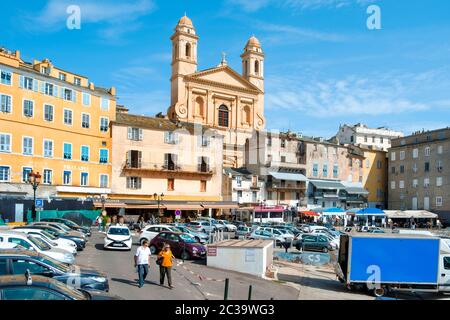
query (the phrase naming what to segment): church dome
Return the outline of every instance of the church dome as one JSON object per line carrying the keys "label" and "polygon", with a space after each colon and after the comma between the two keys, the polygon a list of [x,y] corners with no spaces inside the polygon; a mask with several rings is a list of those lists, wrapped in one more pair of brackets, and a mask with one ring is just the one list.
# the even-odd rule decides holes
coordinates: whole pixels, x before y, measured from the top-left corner
{"label": "church dome", "polygon": [[248,41],[246,45],[246,47],[252,46],[255,47],[261,47],[261,45],[258,39],[254,36],[252,36]]}
{"label": "church dome", "polygon": [[184,25],[188,26],[193,27],[193,25],[192,20],[185,15],[179,20],[178,25]]}

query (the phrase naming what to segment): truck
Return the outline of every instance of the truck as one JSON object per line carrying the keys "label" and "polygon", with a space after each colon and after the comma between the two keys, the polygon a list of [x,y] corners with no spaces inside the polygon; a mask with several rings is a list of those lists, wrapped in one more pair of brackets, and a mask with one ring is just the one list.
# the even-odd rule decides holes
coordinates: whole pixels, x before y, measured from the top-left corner
{"label": "truck", "polygon": [[345,284],[348,289],[367,289],[376,297],[382,297],[394,291],[450,293],[450,241],[433,236],[402,234],[387,234],[348,234],[340,236],[340,244],[335,271],[340,282]]}

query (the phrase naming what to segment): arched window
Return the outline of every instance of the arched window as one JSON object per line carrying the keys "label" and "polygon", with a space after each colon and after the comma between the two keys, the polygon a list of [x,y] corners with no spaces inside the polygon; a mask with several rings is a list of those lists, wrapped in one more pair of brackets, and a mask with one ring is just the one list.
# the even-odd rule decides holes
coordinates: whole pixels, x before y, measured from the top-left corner
{"label": "arched window", "polygon": [[248,63],[247,59],[244,63],[244,75],[247,76],[248,74]]}
{"label": "arched window", "polygon": [[190,58],[191,56],[191,45],[192,44],[188,43],[186,45],[186,50],[185,54],[187,58]]}
{"label": "arched window", "polygon": [[229,125],[229,111],[227,106],[223,105],[222,104],[219,108],[218,119],[218,125],[224,127],[228,127]]}
{"label": "arched window", "polygon": [[251,111],[249,106],[247,105],[243,107],[243,121],[248,124],[252,123],[251,122]]}
{"label": "arched window", "polygon": [[173,59],[177,59],[178,57],[178,44],[175,44],[173,54]]}
{"label": "arched window", "polygon": [[204,116],[204,101],[202,97],[197,97],[195,101],[195,114],[199,116]]}
{"label": "arched window", "polygon": [[260,71],[260,67],[259,62],[257,59],[255,62],[255,74],[258,75],[259,75]]}

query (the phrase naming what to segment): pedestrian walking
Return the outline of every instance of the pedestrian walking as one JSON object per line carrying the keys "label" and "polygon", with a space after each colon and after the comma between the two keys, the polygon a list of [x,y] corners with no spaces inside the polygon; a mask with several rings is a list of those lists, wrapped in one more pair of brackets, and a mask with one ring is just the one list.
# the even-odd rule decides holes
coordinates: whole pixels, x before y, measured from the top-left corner
{"label": "pedestrian walking", "polygon": [[149,258],[151,254],[151,252],[148,245],[148,241],[144,240],[143,242],[142,240],[142,245],[138,248],[134,257],[134,265],[137,269],[139,280],[138,279],[139,288],[143,288],[144,282],[149,272],[149,262],[150,264]]}
{"label": "pedestrian walking", "polygon": [[174,288],[172,284],[171,270],[173,265],[173,259],[175,259],[169,245],[165,244],[162,250],[159,254],[158,256],[158,260],[160,268],[160,285],[163,286],[164,284],[165,276],[167,275],[168,284],[170,289]]}

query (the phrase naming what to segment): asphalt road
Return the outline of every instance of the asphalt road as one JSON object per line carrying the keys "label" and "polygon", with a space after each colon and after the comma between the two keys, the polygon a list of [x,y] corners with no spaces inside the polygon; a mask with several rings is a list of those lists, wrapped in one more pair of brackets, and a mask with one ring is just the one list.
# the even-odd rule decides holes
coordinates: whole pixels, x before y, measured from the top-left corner
{"label": "asphalt road", "polygon": [[143,288],[139,288],[137,284],[137,274],[134,267],[133,256],[137,248],[137,237],[133,238],[135,243],[131,251],[103,251],[103,241],[104,235],[94,231],[84,251],[79,254],[76,263],[80,265],[90,266],[107,273],[110,285],[110,292],[125,299],[142,300],[222,300],[224,296],[224,279],[229,277],[229,300],[247,300],[249,285],[252,285],[252,300],[268,300],[272,298],[276,300],[286,300],[297,299],[299,293],[297,289],[284,283],[266,280],[232,271],[226,271],[208,267],[202,261],[187,261],[183,263],[179,259],[172,271],[174,289],[159,286],[159,271],[155,257],[151,257],[152,261],[149,275]]}

